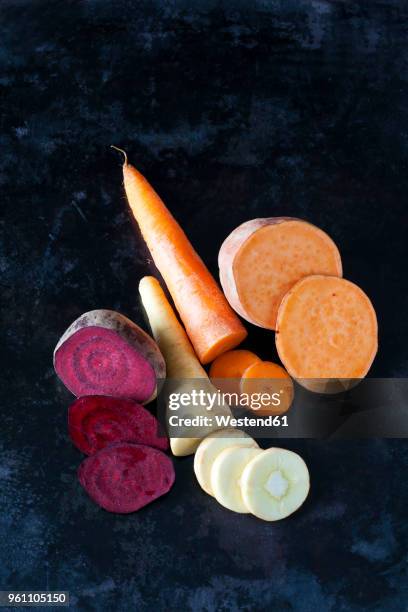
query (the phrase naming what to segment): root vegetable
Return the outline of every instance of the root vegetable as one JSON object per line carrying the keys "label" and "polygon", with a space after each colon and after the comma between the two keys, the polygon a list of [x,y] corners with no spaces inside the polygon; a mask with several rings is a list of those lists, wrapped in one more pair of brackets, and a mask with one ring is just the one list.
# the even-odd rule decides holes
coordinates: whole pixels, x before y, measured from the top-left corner
{"label": "root vegetable", "polygon": [[210,378],[241,378],[245,370],[251,365],[257,362],[260,362],[260,358],[249,350],[232,350],[221,355],[211,364],[210,371]]}
{"label": "root vegetable", "polygon": [[215,459],[224,449],[232,447],[245,447],[258,448],[257,442],[244,432],[233,428],[224,429],[216,431],[204,438],[198,447],[194,459],[194,471],[201,488],[210,495],[214,495],[211,482],[211,471]]}
{"label": "root vegetable", "polygon": [[305,463],[301,457],[294,452],[279,448],[270,448],[257,455],[244,467],[241,478],[241,490],[244,503],[250,512],[259,518],[268,521],[275,521],[285,518],[297,510],[304,502],[308,494],[310,486],[309,472]]}
{"label": "root vegetable", "polygon": [[131,399],[120,399],[104,396],[84,396],[72,403],[68,411],[68,428],[71,439],[80,451],[88,455],[92,455],[112,443],[125,442],[143,444],[164,450],[168,449],[168,441],[165,436],[160,434],[158,420],[146,409]]}
{"label": "root vegetable", "polygon": [[215,459],[211,471],[211,486],[214,496],[219,503],[228,509],[240,513],[248,513],[249,511],[243,500],[240,483],[243,471],[248,462],[263,451],[259,448],[241,447],[231,447],[223,450]]}
{"label": "root vegetable", "polygon": [[278,309],[285,294],[299,279],[312,274],[322,274],[342,277],[342,266],[339,252],[335,244],[327,234],[310,223],[301,220],[282,217],[254,219],[237,227],[226,239],[222,245],[219,254],[220,281],[227,299],[236,312],[253,324],[269,329],[275,329]]}
{"label": "root vegetable", "polygon": [[357,286],[351,282],[340,278],[315,275],[299,281],[288,293],[283,300],[279,310],[277,322],[276,345],[281,360],[290,375],[305,387],[313,391],[328,392],[338,392],[358,381],[368,373],[377,351],[377,321],[375,311],[367,295]]}
{"label": "root vegetable", "polygon": [[175,477],[173,465],[171,459],[159,450],[144,445],[124,443],[108,446],[83,461],[80,466],[78,472],[79,481],[87,493],[96,503],[109,512],[122,513],[129,513],[138,510],[168,492],[173,485]]}
{"label": "root vegetable", "polygon": [[130,398],[142,403],[150,402],[156,395],[158,382],[165,378],[165,362],[156,344],[150,336],[134,323],[119,313],[109,310],[95,310],[83,314],[68,328],[59,341],[54,352],[54,366],[57,374],[69,390],[78,397],[85,395],[106,395],[124,398]]}
{"label": "root vegetable", "polygon": [[155,263],[163,278],[172,297],[178,312],[201,363],[209,363],[220,354],[238,345],[246,336],[246,330],[230,307],[221,290],[181,228],[147,180],[132,166],[127,163],[126,156],[123,168],[125,188],[130,207],[143,235]]}
{"label": "root vegetable", "polygon": [[[192,390],[198,388],[212,394],[216,393],[216,390],[209,380],[205,371],[198,360],[183,328],[178,320],[159,283],[154,277],[145,277],[140,281],[139,290],[143,305],[145,309],[153,335],[166,361],[168,378],[176,381],[176,387],[171,390],[175,393],[188,393]],[[197,427],[197,437],[170,437],[170,443],[173,454],[177,456],[188,455],[194,453],[202,437],[211,432],[208,428],[201,430]],[[179,413],[180,417],[189,415],[194,416],[200,415],[209,416],[205,406],[200,405],[195,407],[187,406],[180,406]],[[224,405],[217,407],[217,414],[231,416],[230,408]]]}
{"label": "root vegetable", "polygon": [[178,320],[157,279],[149,275],[141,279],[139,286],[139,292],[154,337],[165,360],[168,377],[181,379],[208,378],[204,369],[199,362],[185,331]]}
{"label": "root vegetable", "polygon": [[[256,414],[261,416],[272,415],[279,415],[285,413],[290,407],[292,403],[294,395],[294,389],[292,380],[284,368],[274,363],[266,361],[259,361],[249,366],[243,374],[240,384],[240,390],[242,394],[246,394],[251,397],[256,395],[259,399],[260,395],[264,395],[264,401],[262,407],[255,410]],[[269,396],[269,401],[266,396]]]}

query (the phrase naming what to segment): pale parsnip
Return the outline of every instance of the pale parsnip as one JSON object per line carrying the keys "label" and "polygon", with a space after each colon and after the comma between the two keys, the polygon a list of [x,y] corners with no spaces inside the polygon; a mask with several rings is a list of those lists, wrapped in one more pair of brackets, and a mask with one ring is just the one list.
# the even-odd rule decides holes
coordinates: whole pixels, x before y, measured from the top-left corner
{"label": "pale parsnip", "polygon": [[219,503],[228,509],[240,513],[248,513],[249,511],[243,500],[241,490],[241,479],[243,470],[250,460],[263,451],[259,448],[245,447],[237,447],[225,448],[215,459],[211,471],[211,485],[214,496]]}
{"label": "pale parsnip", "polygon": [[[174,379],[179,387],[172,392],[185,393],[190,393],[192,389],[197,387],[207,393],[214,394],[216,390],[209,380],[205,371],[199,362],[191,344],[182,326],[178,320],[157,279],[150,277],[144,277],[140,282],[139,289],[140,295],[149,320],[153,335],[166,361],[168,379]],[[212,428],[206,427],[202,429],[195,428],[198,437],[170,437],[170,443],[173,454],[177,456],[184,456],[194,453],[202,437],[211,432]],[[206,416],[210,415],[204,404],[199,406],[180,406],[178,413],[179,418],[199,415]],[[230,408],[224,404],[217,407],[217,415],[231,416]]]}
{"label": "pale parsnip", "polygon": [[197,449],[194,460],[194,471],[200,485],[206,493],[213,496],[213,492],[211,482],[211,472],[215,458],[225,449],[231,447],[240,446],[258,448],[257,443],[249,436],[245,432],[232,428],[228,428],[213,432],[205,438],[201,442]]}
{"label": "pale parsnip", "polygon": [[304,502],[308,494],[310,486],[309,472],[305,463],[299,455],[289,450],[278,448],[270,448],[257,455],[247,464],[242,473],[241,482],[241,490],[244,503],[250,512],[259,518],[268,521],[275,521],[285,518],[297,510]]}

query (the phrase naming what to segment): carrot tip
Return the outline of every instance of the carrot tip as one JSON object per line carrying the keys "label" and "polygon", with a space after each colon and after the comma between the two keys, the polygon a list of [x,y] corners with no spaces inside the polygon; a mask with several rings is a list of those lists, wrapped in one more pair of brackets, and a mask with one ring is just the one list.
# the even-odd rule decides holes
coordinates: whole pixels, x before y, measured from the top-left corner
{"label": "carrot tip", "polygon": [[112,148],[118,151],[124,155],[124,165],[127,166],[128,164],[127,154],[123,149],[116,147],[118,146],[112,145],[111,144],[111,148]]}

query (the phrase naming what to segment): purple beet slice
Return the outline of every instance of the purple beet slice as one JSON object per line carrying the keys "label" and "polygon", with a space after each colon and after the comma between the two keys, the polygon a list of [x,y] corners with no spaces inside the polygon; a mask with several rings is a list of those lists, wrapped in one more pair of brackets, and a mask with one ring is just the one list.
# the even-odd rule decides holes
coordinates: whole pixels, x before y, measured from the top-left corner
{"label": "purple beet slice", "polygon": [[168,492],[174,483],[175,475],[171,459],[161,451],[144,445],[134,444],[114,444],[85,459],[79,467],[78,473],[79,481],[92,500],[107,511],[118,513],[130,513],[138,510]]}
{"label": "purple beet slice", "polygon": [[157,382],[165,379],[165,362],[157,345],[151,337],[134,323],[119,313],[108,310],[94,310],[82,315],[66,330],[56,347],[54,353],[54,366],[58,375],[67,388],[78,397],[85,395],[104,395],[122,398],[130,398],[145,404],[155,398],[157,391]]}
{"label": "purple beet slice", "polygon": [[133,400],[129,399],[120,399],[111,397],[94,395],[82,397],[74,401],[70,406],[68,412],[68,426],[70,437],[79,450],[88,455],[92,455],[107,446],[113,443],[125,442],[143,444],[164,450],[168,449],[168,440],[164,434],[160,435],[160,428],[157,419],[145,408]]}

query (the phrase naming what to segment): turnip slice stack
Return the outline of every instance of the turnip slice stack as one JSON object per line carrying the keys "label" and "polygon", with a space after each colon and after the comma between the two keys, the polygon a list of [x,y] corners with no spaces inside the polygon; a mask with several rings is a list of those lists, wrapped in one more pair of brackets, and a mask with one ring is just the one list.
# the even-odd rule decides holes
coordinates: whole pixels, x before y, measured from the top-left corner
{"label": "turnip slice stack", "polygon": [[69,390],[78,397],[85,395],[106,395],[121,398],[130,398],[142,403],[147,403],[157,396],[157,381],[165,379],[165,362],[155,341],[137,325],[121,314],[110,310],[95,310],[85,313],[73,322],[60,339],[54,351],[54,366],[57,374]]}
{"label": "turnip slice stack", "polygon": [[169,491],[173,484],[175,477],[173,465],[171,459],[161,451],[144,445],[123,443],[109,446],[83,461],[78,470],[79,481],[90,497],[99,505],[107,511],[119,513],[128,513],[136,511]]}
{"label": "turnip slice stack", "polygon": [[68,426],[71,439],[80,451],[88,455],[92,455],[112,443],[126,442],[143,444],[164,450],[168,449],[168,440],[164,434],[160,435],[158,421],[148,410],[133,400],[116,398],[104,396],[84,396],[74,401],[69,408],[68,415]]}

